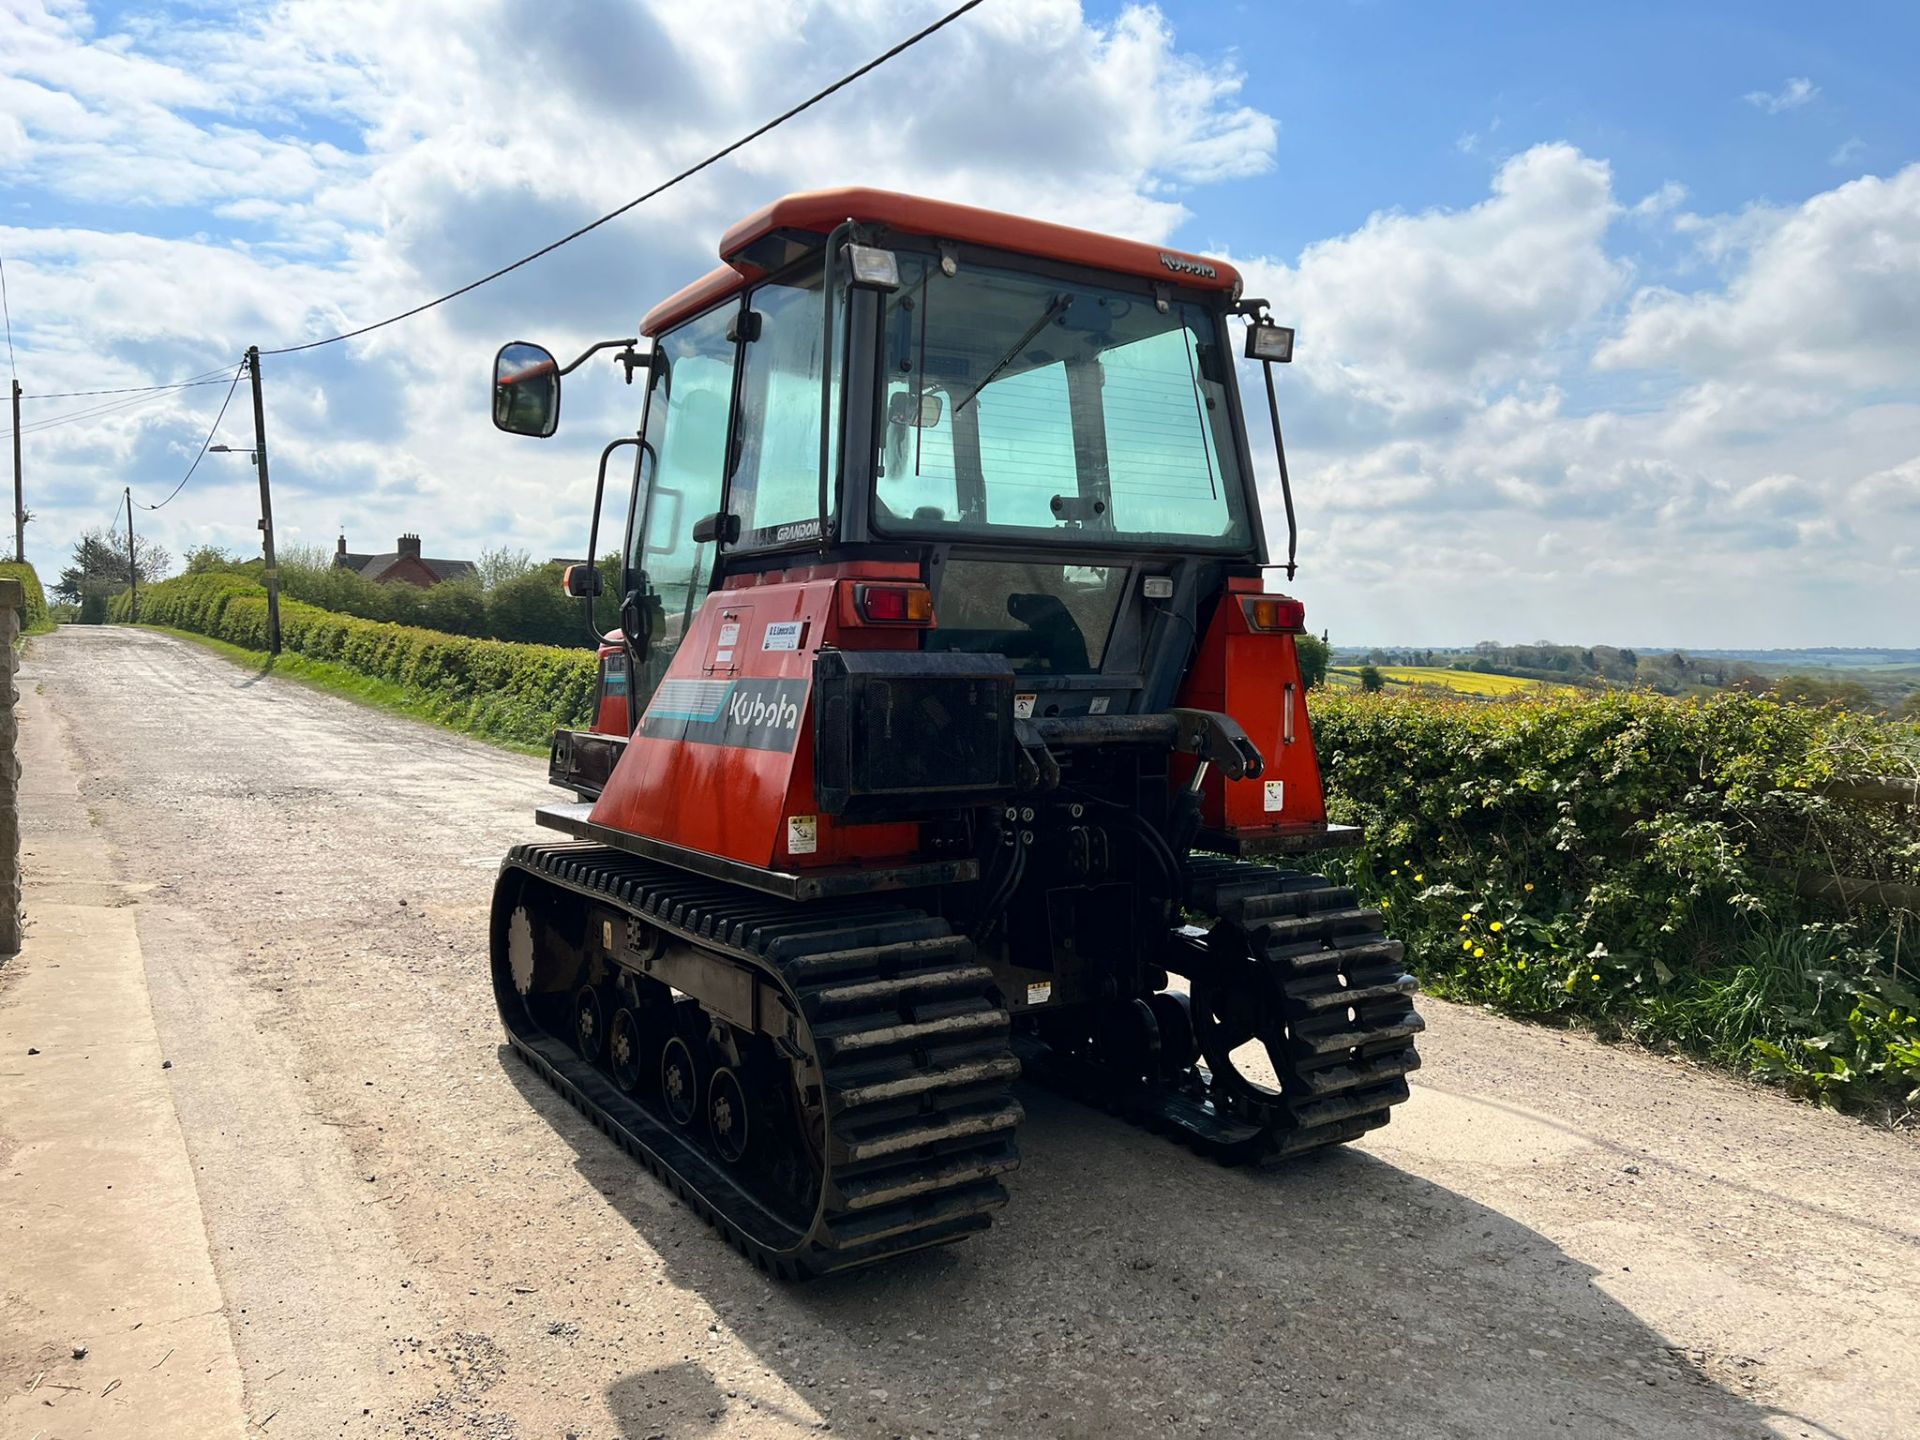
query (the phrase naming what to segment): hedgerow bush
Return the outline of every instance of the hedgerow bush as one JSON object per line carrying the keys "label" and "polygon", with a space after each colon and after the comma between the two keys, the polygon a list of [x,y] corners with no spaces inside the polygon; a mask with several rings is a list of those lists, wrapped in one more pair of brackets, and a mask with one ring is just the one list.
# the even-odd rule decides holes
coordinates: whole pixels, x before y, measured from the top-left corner
{"label": "hedgerow bush", "polygon": [[41,582],[33,565],[25,562],[0,562],[0,577],[18,579],[22,584],[25,596],[25,601],[21,622],[22,634],[45,632],[53,627]]}
{"label": "hedgerow bush", "polygon": [[[349,616],[283,597],[280,606],[283,650],[399,686],[433,718],[475,733],[532,744],[545,744],[556,727],[585,725],[592,712],[598,669],[593,652],[472,638]],[[263,587],[248,577],[220,573],[182,575],[141,591],[140,622],[196,632],[251,650],[267,649],[267,603]],[[122,624],[131,617],[128,596],[114,598],[111,619]]]}
{"label": "hedgerow bush", "polygon": [[1910,809],[1823,797],[1814,787],[1840,775],[1920,773],[1920,728],[1730,694],[1679,701],[1641,692],[1494,703],[1315,692],[1313,717],[1334,820],[1366,826],[1364,847],[1327,856],[1325,865],[1382,905],[1424,983],[1436,993],[1531,1017],[1561,1017],[1781,1079],[1803,1093],[1859,1106],[1920,1101],[1920,998],[1914,972],[1915,914],[1806,898],[1801,881],[1833,873],[1910,886],[1920,882],[1920,827]]}

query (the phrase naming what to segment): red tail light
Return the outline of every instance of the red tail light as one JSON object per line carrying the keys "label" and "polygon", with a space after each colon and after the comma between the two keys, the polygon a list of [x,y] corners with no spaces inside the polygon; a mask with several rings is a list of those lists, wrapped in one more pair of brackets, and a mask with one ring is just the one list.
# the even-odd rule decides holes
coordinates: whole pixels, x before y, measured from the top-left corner
{"label": "red tail light", "polygon": [[855,608],[861,620],[867,623],[927,626],[933,623],[933,605],[930,591],[921,586],[863,584],[855,587]]}
{"label": "red tail light", "polygon": [[1243,610],[1250,629],[1264,633],[1304,631],[1304,603],[1287,597],[1259,596],[1242,597]]}

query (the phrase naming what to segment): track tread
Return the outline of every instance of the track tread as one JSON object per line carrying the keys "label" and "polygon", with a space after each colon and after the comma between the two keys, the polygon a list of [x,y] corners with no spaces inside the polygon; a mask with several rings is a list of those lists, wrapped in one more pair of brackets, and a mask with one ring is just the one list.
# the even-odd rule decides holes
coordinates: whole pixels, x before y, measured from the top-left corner
{"label": "track tread", "polygon": [[841,1270],[977,1233],[1007,1198],[1001,1178],[1019,1165],[1012,1133],[1024,1114],[1008,1088],[1021,1069],[1009,1046],[1009,1018],[967,938],[950,934],[944,921],[893,901],[799,903],[775,901],[589,842],[522,845],[509,852],[502,874],[514,871],[617,904],[629,913],[629,926],[653,926],[751,965],[779,987],[814,1039],[828,1138],[819,1209],[803,1236],[753,1224],[754,1212],[769,1214],[713,1164],[674,1138],[598,1073],[552,1036],[520,1034],[504,993],[500,1012],[516,1049],[570,1102],[769,1273],[796,1280]]}

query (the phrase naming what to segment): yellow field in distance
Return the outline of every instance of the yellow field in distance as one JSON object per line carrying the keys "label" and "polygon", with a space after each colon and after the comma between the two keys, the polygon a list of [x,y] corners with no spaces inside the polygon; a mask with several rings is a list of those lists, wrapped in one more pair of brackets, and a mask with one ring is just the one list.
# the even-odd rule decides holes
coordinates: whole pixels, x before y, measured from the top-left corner
{"label": "yellow field in distance", "polygon": [[[1390,689],[1418,686],[1442,688],[1469,695],[1491,697],[1530,692],[1554,693],[1576,688],[1531,679],[1434,667],[1408,666],[1379,666],[1378,670]],[[1340,667],[1329,672],[1329,683],[1346,686],[1358,686],[1358,667]]]}

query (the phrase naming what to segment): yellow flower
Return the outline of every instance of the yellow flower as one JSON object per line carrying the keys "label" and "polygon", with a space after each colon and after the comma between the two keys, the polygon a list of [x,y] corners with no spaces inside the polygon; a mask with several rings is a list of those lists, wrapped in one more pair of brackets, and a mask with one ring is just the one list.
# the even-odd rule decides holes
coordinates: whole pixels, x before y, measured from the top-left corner
{"label": "yellow flower", "polygon": [[1590,977],[1591,980],[1596,982],[1600,981],[1601,977],[1598,973],[1593,973]]}
{"label": "yellow flower", "polygon": [[1472,953],[1475,959],[1484,958],[1486,952],[1483,947],[1475,947]]}
{"label": "yellow flower", "polygon": [[1390,908],[1391,904],[1390,900],[1382,899],[1380,902],[1380,908],[1383,910]]}
{"label": "yellow flower", "polygon": [[1528,967],[1528,962],[1523,959],[1517,962],[1517,969],[1525,971]]}
{"label": "yellow flower", "polygon": [[1470,938],[1463,941],[1462,946],[1463,951],[1470,951],[1473,947],[1473,943]]}
{"label": "yellow flower", "polygon": [[1490,924],[1490,930],[1497,933],[1503,929],[1503,922],[1495,921]]}
{"label": "yellow flower", "polygon": [[1470,922],[1472,918],[1471,912],[1463,912],[1460,917],[1463,922]]}
{"label": "yellow flower", "polygon": [[1425,878],[1423,873],[1416,873],[1413,878],[1415,883],[1424,883]]}
{"label": "yellow flower", "polygon": [[1532,882],[1526,882],[1523,887],[1524,891],[1531,893],[1535,887]]}
{"label": "yellow flower", "polygon": [[1467,926],[1463,925],[1458,928],[1458,933],[1466,934],[1468,930]]}
{"label": "yellow flower", "polygon": [[1398,876],[1400,872],[1397,867],[1390,872],[1392,876]]}

